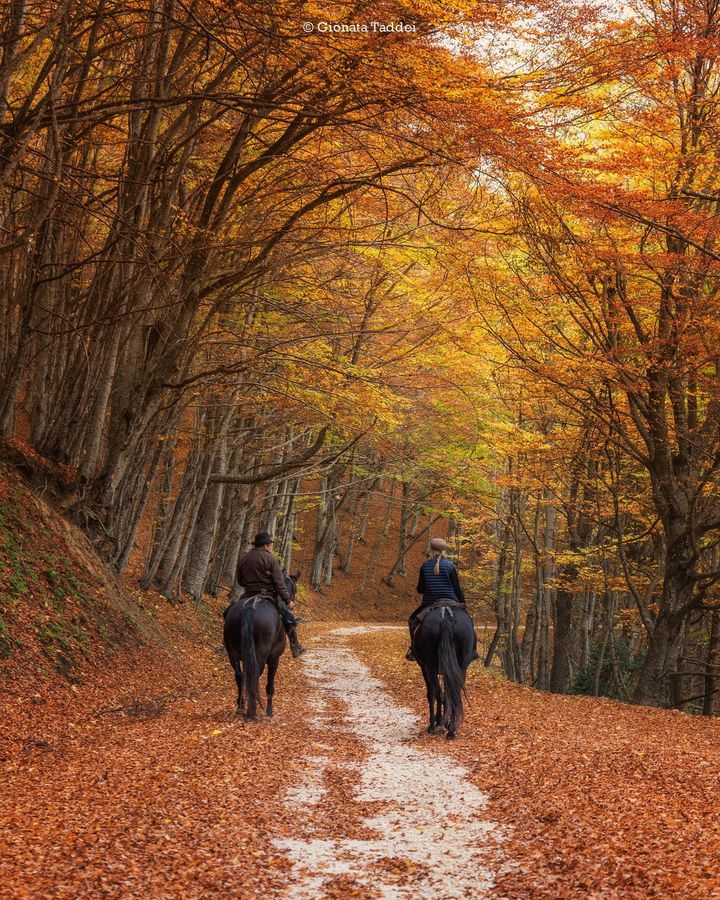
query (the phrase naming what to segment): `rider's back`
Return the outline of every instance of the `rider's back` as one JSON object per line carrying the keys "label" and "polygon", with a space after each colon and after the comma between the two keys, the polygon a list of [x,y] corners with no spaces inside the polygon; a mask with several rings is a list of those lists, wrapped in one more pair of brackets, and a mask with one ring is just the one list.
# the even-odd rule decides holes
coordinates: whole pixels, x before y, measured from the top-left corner
{"label": "rider's back", "polygon": [[[453,583],[456,578],[453,562],[444,557],[437,559],[430,559],[424,562],[420,571],[420,582],[422,586],[423,604],[433,603],[443,599],[453,599],[457,601],[462,600],[458,596]],[[439,570],[435,572],[436,565]]]}
{"label": "rider's back", "polygon": [[247,593],[258,593],[269,590],[274,586],[273,569],[278,563],[272,553],[260,547],[253,547],[239,559],[237,570],[238,581],[245,589]]}

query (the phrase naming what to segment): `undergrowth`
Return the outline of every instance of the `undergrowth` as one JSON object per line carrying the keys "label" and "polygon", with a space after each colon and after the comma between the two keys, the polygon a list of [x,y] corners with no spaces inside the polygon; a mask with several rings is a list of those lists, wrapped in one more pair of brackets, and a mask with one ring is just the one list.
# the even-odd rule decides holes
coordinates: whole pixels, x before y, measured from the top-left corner
{"label": "undergrowth", "polygon": [[614,648],[610,646],[609,642],[605,642],[604,650],[597,642],[592,645],[590,656],[585,666],[581,668],[574,680],[571,690],[572,694],[593,695],[596,673],[599,666],[598,691],[596,695],[621,700],[627,700],[633,686],[635,677],[642,667],[644,660],[644,656],[635,654],[627,641],[620,639],[615,641]]}

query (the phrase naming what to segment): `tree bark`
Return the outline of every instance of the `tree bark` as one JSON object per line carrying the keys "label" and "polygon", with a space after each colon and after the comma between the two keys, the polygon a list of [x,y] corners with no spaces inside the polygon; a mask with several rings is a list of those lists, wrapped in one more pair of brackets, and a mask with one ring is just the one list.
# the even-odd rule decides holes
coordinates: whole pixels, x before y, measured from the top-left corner
{"label": "tree bark", "polygon": [[714,716],[717,704],[716,695],[716,685],[720,669],[720,610],[716,608],[710,611],[710,631],[706,659],[706,672],[704,680],[703,716]]}

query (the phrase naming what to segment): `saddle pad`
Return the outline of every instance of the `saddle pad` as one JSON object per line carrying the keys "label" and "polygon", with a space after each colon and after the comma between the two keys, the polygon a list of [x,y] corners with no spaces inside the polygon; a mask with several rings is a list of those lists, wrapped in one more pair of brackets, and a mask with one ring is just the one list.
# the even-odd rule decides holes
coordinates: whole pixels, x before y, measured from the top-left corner
{"label": "saddle pad", "polygon": [[265,594],[258,594],[243,599],[243,606],[251,605],[254,610],[257,606],[262,600],[266,600],[272,603],[273,602],[271,597]]}

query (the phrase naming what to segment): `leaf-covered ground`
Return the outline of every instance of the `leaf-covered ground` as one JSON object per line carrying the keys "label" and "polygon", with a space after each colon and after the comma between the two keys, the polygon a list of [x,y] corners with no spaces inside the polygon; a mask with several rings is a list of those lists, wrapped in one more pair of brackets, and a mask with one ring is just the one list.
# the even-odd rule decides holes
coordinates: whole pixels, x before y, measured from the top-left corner
{"label": "leaf-covered ground", "polygon": [[[489,815],[513,828],[506,850],[514,865],[497,881],[498,894],[507,897],[720,897],[720,722],[591,698],[549,695],[509,683],[476,665],[470,668],[466,720],[457,741],[437,748],[454,756],[472,771],[473,780],[490,798]],[[425,713],[424,689],[418,668],[402,660],[404,636],[390,631],[358,637],[356,648],[397,698]]]}
{"label": "leaf-covered ground", "polygon": [[221,631],[218,612],[201,617],[190,609],[157,605],[160,624],[175,637],[167,652],[147,647],[114,659],[112,669],[89,678],[85,685],[58,684],[35,695],[5,693],[3,700],[0,749],[4,777],[0,805],[0,832],[5,836],[0,853],[0,897],[69,897],[201,897],[226,892],[231,896],[267,896],[280,889],[288,863],[272,844],[273,835],[286,829],[293,812],[281,802],[286,785],[296,777],[303,761],[302,680],[288,665],[280,678],[281,715],[276,722],[254,726],[234,716],[234,681],[224,655],[218,652]]}
{"label": "leaf-covered ground", "polygon": [[[311,666],[284,658],[280,668],[275,721],[250,724],[234,716],[234,686],[230,668],[219,651],[219,610],[203,613],[157,605],[158,626],[176,637],[164,651],[145,646],[111,658],[107,669],[88,676],[84,685],[58,681],[36,694],[10,691],[3,696],[0,753],[4,778],[0,802],[0,897],[204,897],[225,894],[240,898],[281,896],[288,887],[303,885],[303,858],[294,860],[286,842],[302,834],[340,841],[372,839],[357,803],[359,767],[368,749],[345,724],[347,710],[337,697],[326,698],[321,722]],[[463,764],[476,787],[489,797],[488,819],[507,827],[503,850],[506,868],[494,867],[497,897],[720,897],[720,820],[717,801],[720,785],[720,723],[589,699],[550,696],[515,687],[477,668],[470,678],[467,719],[455,744],[418,732],[402,747]],[[416,668],[402,660],[404,633],[397,631],[373,631],[346,638],[398,703],[424,716],[424,694]],[[326,879],[320,897],[376,897],[366,874],[350,872]],[[381,863],[397,889],[414,896],[423,867],[390,856]],[[321,757],[323,797],[308,823],[302,792]],[[327,647],[334,625],[314,626],[315,647]]]}

